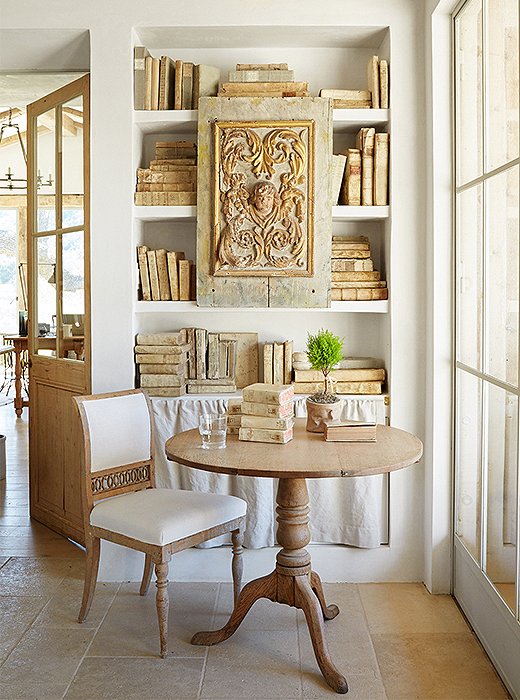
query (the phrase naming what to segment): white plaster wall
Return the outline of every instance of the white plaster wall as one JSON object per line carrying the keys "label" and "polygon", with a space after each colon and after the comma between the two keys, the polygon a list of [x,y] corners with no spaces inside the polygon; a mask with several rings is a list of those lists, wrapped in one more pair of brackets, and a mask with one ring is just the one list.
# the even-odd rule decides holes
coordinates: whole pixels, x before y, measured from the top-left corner
{"label": "white plaster wall", "polygon": [[[56,0],[44,7],[35,0],[2,7],[2,28],[88,29],[91,41],[92,130],[91,151],[92,241],[92,342],[94,391],[121,389],[132,385],[134,372],[132,354],[134,323],[132,315],[134,250],[132,238],[132,197],[134,178],[132,155],[132,26],[184,25],[265,25],[267,20],[274,25],[387,25],[391,27],[392,127],[392,242],[387,258],[391,268],[391,321],[382,318],[380,326],[391,334],[392,389],[392,424],[424,436],[425,401],[426,219],[425,213],[426,177],[425,157],[424,28],[423,3],[406,0],[364,0],[329,0],[323,4],[308,0],[268,0],[246,2],[235,0],[212,4],[198,0],[157,0],[152,4],[136,0],[93,1],[84,3]],[[422,580],[424,575],[424,472],[421,464],[391,476],[390,546],[369,552],[333,547],[329,560],[330,579],[352,580],[355,572],[366,580]],[[300,316],[287,321],[286,334],[290,334],[302,320]]]}

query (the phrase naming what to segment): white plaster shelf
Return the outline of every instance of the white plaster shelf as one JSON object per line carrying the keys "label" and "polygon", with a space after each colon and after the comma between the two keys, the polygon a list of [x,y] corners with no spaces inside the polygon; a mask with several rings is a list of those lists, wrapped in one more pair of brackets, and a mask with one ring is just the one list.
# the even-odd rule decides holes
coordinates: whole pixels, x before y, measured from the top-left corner
{"label": "white plaster shelf", "polygon": [[148,110],[146,111],[134,111],[134,122],[143,134],[186,133],[191,133],[195,134],[197,129],[197,110]]}
{"label": "white plaster shelf", "polygon": [[[134,111],[134,122],[143,134],[186,133],[196,133],[197,129],[198,110],[160,110],[142,111]],[[390,109],[333,109],[333,127],[335,132],[342,133],[356,132],[362,127],[370,126],[379,127],[388,124],[390,116]]]}
{"label": "white plaster shelf", "polygon": [[332,217],[333,221],[367,221],[379,219],[385,219],[389,217],[390,211],[389,206],[349,206],[341,205],[332,207]]}
{"label": "white plaster shelf", "polygon": [[335,133],[345,133],[356,132],[363,127],[379,127],[388,125],[390,117],[390,109],[372,109],[333,109],[333,128]]}
{"label": "white plaster shelf", "polygon": [[173,219],[177,220],[196,221],[196,206],[134,206],[134,219],[144,222]]}
{"label": "white plaster shelf", "polygon": [[388,313],[389,307],[388,299],[380,301],[333,301],[329,308],[310,308],[242,307],[238,308],[220,307],[198,307],[195,301],[136,301],[134,307],[135,313],[215,313],[233,313],[237,314],[250,313],[288,313],[292,314],[300,312],[309,313],[315,312],[320,313],[326,312],[331,313]]}

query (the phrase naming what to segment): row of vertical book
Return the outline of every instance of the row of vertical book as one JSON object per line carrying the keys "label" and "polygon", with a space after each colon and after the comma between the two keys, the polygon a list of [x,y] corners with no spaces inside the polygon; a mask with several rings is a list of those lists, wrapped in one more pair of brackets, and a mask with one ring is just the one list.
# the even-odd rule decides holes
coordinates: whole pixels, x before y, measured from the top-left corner
{"label": "row of vertical book", "polygon": [[332,199],[333,205],[368,206],[388,206],[389,157],[390,135],[386,133],[377,133],[373,127],[361,128],[356,137],[356,147],[347,149],[346,153],[332,155]]}
{"label": "row of vertical book", "polygon": [[134,109],[139,110],[165,110],[196,109],[199,97],[217,95],[220,79],[220,71],[217,67],[178,60],[174,60],[164,55],[159,58],[153,58],[144,46],[135,46],[134,51]]}
{"label": "row of vertical book", "polygon": [[185,252],[176,252],[163,249],[152,250],[146,245],[137,246],[137,252],[140,286],[140,296],[143,301],[188,301],[196,299],[196,289],[195,264],[190,260],[185,259]]}

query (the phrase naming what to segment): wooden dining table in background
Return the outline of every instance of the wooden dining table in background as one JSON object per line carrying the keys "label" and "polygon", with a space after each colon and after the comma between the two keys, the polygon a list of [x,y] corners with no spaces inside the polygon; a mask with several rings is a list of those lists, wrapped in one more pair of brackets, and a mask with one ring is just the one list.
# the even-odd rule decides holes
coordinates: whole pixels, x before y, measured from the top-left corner
{"label": "wooden dining table in background", "polygon": [[270,574],[249,582],[242,590],[229,620],[220,630],[197,632],[192,639],[192,645],[211,645],[224,641],[234,633],[255,601],[262,597],[303,610],[309,630],[317,663],[328,685],[338,693],[346,693],[348,689],[346,678],[335,666],[328,651],[325,634],[324,621],[334,619],[340,613],[337,605],[327,605],[319,575],[312,570],[310,553],[304,548],[310,543],[309,516],[310,510],[306,479],[368,476],[396,471],[419,461],[422,455],[422,442],[415,436],[397,428],[377,425],[377,441],[370,443],[325,442],[322,434],[306,432],[304,418],[295,420],[293,440],[285,445],[247,442],[240,442],[237,435],[228,435],[225,449],[206,450],[202,448],[198,430],[193,429],[178,434],[167,441],[165,448],[168,459],[196,469],[225,474],[279,479],[277,495],[277,541],[281,547],[276,556],[276,567]]}
{"label": "wooden dining table in background", "polygon": [[[23,399],[22,390],[23,367],[22,354],[28,352],[28,336],[13,335],[11,336],[4,336],[4,342],[14,345],[15,361],[15,391],[14,406],[17,417],[22,415],[23,408],[29,406],[29,397],[27,394],[27,399]],[[48,350],[56,350],[56,336],[42,336],[37,339],[39,349]],[[84,340],[84,335],[80,336],[71,336],[63,338],[65,346],[69,345],[70,349],[83,348]]]}

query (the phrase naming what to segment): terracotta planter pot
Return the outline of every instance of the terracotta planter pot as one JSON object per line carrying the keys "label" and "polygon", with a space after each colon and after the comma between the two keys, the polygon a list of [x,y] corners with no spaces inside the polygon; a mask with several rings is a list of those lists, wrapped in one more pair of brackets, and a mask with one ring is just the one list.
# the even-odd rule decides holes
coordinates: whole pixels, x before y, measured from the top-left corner
{"label": "terracotta planter pot", "polygon": [[306,430],[310,432],[324,433],[324,429],[323,420],[340,420],[344,402],[340,398],[336,402],[324,404],[315,402],[308,398],[306,401],[307,411],[307,419]]}

